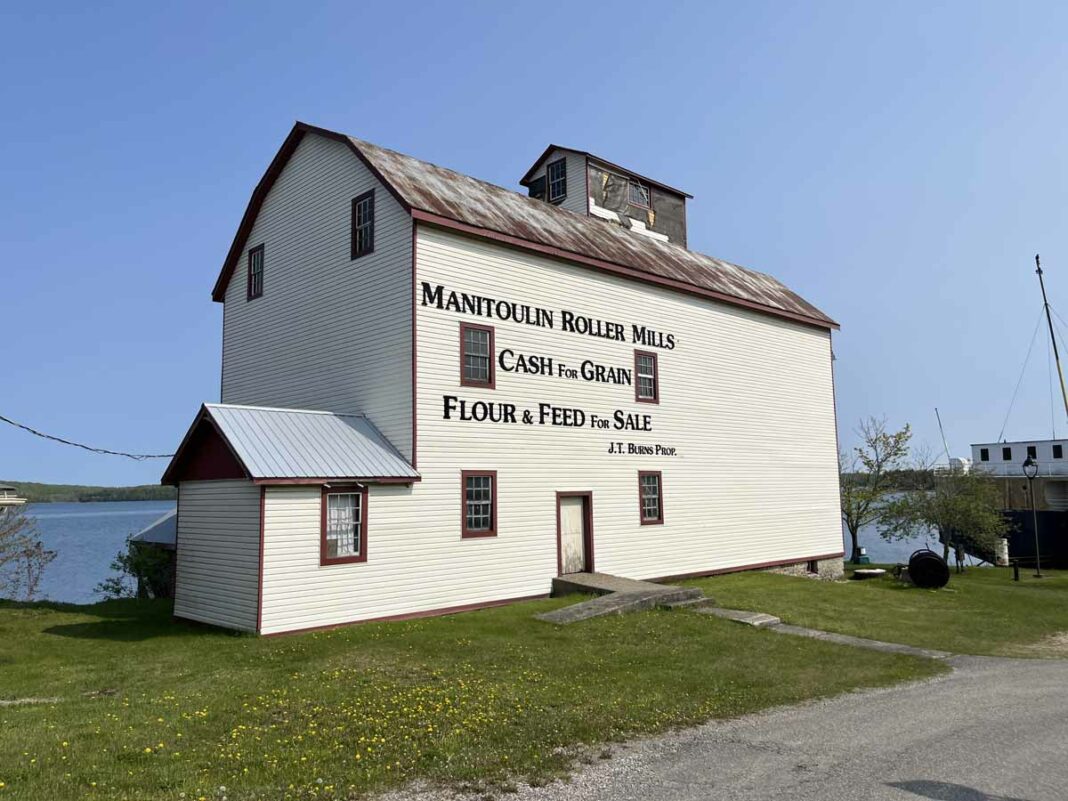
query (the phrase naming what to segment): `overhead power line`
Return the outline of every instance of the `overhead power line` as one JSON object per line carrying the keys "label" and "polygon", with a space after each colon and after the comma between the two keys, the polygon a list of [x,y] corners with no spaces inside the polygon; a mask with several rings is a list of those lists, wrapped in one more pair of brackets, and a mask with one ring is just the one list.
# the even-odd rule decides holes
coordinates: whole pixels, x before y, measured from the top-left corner
{"label": "overhead power line", "polygon": [[85,450],[93,453],[125,457],[137,461],[142,461],[150,459],[158,459],[171,458],[174,454],[139,454],[117,451],[90,446],[41,432],[35,429],[0,415],[0,421],[44,439]]}
{"label": "overhead power line", "polygon": [[1023,379],[1025,374],[1027,365],[1029,361],[1037,334],[1045,312],[1045,307],[1043,306],[1039,313],[1021,369],[1020,375],[1011,398],[1001,429],[996,441],[1003,441],[1003,436]]}

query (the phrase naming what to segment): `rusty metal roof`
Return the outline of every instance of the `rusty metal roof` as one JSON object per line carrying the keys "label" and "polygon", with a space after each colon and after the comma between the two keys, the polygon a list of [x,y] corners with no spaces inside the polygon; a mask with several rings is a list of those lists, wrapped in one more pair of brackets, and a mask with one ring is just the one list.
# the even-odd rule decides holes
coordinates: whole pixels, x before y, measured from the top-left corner
{"label": "rusty metal roof", "polygon": [[213,300],[224,301],[226,288],[242,256],[243,247],[268,192],[305,134],[312,133],[344,143],[363,161],[412,217],[582,263],[613,273],[823,327],[837,328],[837,323],[773,277],[666,242],[629,231],[607,221],[585,216],[418,159],[331,130],[297,122],[254,190],[212,292]]}
{"label": "rusty metal roof", "polygon": [[480,229],[591,260],[606,262],[656,278],[740,301],[749,306],[761,307],[827,327],[838,327],[834,320],[771,276],[696,252],[673,243],[658,241],[605,221],[580,214],[350,136],[346,139],[411,210],[418,210]]}

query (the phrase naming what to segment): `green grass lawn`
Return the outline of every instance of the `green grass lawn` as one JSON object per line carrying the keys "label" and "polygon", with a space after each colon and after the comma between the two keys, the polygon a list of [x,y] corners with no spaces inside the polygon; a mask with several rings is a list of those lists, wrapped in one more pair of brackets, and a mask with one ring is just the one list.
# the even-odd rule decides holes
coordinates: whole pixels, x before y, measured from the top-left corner
{"label": "green grass lawn", "polygon": [[[970,568],[964,575],[953,574],[947,587],[934,591],[905,586],[888,575],[880,579],[832,583],[804,580],[768,573],[742,573],[692,581],[724,607],[769,612],[792,624],[858,636],[966,654],[1014,656],[1057,656],[1058,647],[1043,647],[1042,641],[1060,632],[1068,632],[1068,572],[1051,571],[1041,580],[1032,579],[1030,571],[1022,570],[1020,583],[1012,582],[1012,570],[996,568]],[[1068,648],[1061,647],[1059,656],[1068,656]]]}
{"label": "green grass lawn", "polygon": [[[115,602],[88,607],[0,604],[0,699],[39,697],[62,699],[41,705],[0,706],[0,799],[297,799],[346,798],[415,780],[503,787],[518,779],[547,780],[591,752],[579,748],[800,700],[933,675],[946,669],[937,663],[783,636],[688,612],[653,612],[602,619],[558,628],[530,617],[569,601],[547,600],[440,618],[356,626],[326,632],[264,639],[171,622],[167,603]],[[810,582],[792,580],[807,591]]]}

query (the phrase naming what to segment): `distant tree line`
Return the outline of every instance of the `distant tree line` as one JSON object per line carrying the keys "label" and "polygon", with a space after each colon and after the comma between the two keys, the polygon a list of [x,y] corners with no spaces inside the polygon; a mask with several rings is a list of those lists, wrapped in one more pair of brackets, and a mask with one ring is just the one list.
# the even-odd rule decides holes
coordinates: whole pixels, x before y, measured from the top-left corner
{"label": "distant tree line", "polygon": [[[934,473],[928,469],[910,468],[886,470],[886,489],[890,492],[899,492],[917,490],[933,490],[935,485]],[[842,480],[856,482],[860,477],[859,473],[845,472]]]}
{"label": "distant tree line", "polygon": [[114,487],[52,484],[12,481],[0,479],[0,485],[7,485],[15,487],[18,494],[33,503],[66,502],[133,501],[158,500],[175,500],[178,494],[175,487],[156,485],[145,485],[126,487]]}

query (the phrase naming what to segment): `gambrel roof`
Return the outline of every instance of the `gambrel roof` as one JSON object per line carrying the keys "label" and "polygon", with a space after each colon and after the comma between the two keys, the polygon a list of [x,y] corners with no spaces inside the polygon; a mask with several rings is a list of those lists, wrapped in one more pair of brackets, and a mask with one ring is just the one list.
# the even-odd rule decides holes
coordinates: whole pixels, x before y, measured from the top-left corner
{"label": "gambrel roof", "polygon": [[837,328],[835,321],[773,277],[678,246],[636,234],[600,219],[589,217],[346,135],[297,122],[254,191],[214,289],[212,299],[222,302],[228,282],[240,259],[248,235],[269,189],[305,134],[314,133],[345,143],[414,219],[601,269],[621,276],[690,293],[825,328]]}

